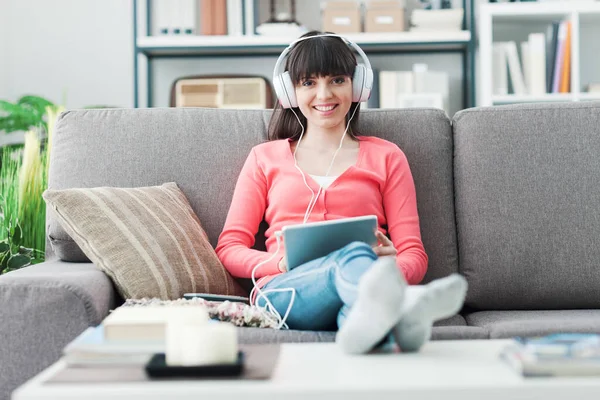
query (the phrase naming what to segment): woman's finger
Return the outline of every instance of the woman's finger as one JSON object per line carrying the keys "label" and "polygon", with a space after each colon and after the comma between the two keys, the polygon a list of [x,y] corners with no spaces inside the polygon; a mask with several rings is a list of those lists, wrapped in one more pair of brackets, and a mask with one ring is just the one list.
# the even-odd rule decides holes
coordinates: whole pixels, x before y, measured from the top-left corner
{"label": "woman's finger", "polygon": [[397,254],[397,252],[395,248],[388,246],[378,246],[380,247],[375,247],[373,248],[374,252],[378,257],[385,256],[392,256]]}
{"label": "woman's finger", "polygon": [[376,235],[378,239],[382,244],[382,245],[387,246],[393,245],[392,241],[384,234],[380,231],[377,231],[377,235]]}

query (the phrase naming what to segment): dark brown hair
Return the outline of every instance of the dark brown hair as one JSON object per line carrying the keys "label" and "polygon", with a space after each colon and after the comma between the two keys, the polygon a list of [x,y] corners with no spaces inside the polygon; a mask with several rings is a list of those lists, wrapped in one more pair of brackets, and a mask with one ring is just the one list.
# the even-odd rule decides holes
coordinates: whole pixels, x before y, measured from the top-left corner
{"label": "dark brown hair", "polygon": [[[289,53],[286,61],[285,70],[289,72],[292,82],[296,85],[304,79],[313,76],[321,77],[326,76],[353,76],[357,64],[355,54],[345,41],[337,37],[325,37],[300,41],[293,46]],[[268,128],[268,134],[269,140],[286,139],[298,140],[302,131],[299,123],[291,109],[284,109],[278,101],[270,120]],[[347,134],[356,141],[357,127],[360,110],[357,109],[352,119]],[[305,128],[307,123],[306,118],[297,107],[293,108]],[[355,107],[360,108],[360,103],[353,102],[346,117],[346,124]],[[318,31],[312,31],[300,36],[306,37],[324,34]]]}

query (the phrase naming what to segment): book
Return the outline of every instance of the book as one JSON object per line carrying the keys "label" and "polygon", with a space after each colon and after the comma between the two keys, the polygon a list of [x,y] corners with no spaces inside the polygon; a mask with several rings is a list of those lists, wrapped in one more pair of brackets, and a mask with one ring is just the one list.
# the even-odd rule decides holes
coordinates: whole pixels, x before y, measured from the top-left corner
{"label": "book", "polygon": [[106,317],[102,323],[104,327],[104,336],[106,340],[116,341],[123,340],[130,340],[134,341],[145,340],[164,340],[166,322],[168,315],[172,312],[170,307],[164,307],[158,306],[154,307],[150,306],[148,307],[120,307],[114,310]]}
{"label": "book", "polygon": [[542,95],[546,93],[546,40],[544,33],[530,33],[528,39],[528,49],[526,73],[526,84],[529,90],[529,94],[534,95]]}
{"label": "book", "polygon": [[68,365],[76,366],[101,365],[111,365],[140,364],[146,363],[152,354],[165,351],[165,344],[164,340],[149,341],[110,341],[105,339],[104,326],[101,324],[95,327],[89,327],[72,341],[64,347],[63,352],[64,359]]}
{"label": "book", "polygon": [[560,21],[557,39],[556,50],[554,60],[555,65],[554,65],[552,85],[552,93],[559,93],[560,81],[561,81],[564,53],[567,31],[567,26],[566,21]]}
{"label": "book", "polygon": [[559,86],[559,93],[570,93],[571,63],[571,46],[572,26],[571,21],[566,21],[566,33],[563,58],[562,63],[561,76]]}
{"label": "book", "polygon": [[501,358],[522,375],[526,377],[557,376],[591,376],[600,375],[600,335],[594,334],[561,333],[532,338],[515,338],[514,342],[502,351]]}
{"label": "book", "polygon": [[505,43],[505,48],[508,65],[508,69],[510,78],[515,95],[524,95],[527,93],[527,89],[525,85],[525,80],[515,41],[509,41]]}
{"label": "book", "polygon": [[548,28],[546,35],[546,78],[546,93],[552,93],[552,87],[554,72],[556,52],[558,33],[560,22],[555,20]]}

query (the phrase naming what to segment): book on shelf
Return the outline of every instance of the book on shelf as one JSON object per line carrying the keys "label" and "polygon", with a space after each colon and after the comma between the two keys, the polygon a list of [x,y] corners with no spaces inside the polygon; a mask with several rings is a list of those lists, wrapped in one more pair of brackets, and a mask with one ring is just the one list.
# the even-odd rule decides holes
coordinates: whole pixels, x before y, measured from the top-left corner
{"label": "book on shelf", "polygon": [[412,71],[379,71],[379,108],[400,108],[431,107],[443,109],[448,113],[449,85],[449,80],[447,72],[437,71],[429,71],[426,64],[415,64]]}
{"label": "book on shelf", "polygon": [[520,61],[515,41],[504,42],[504,48],[506,53],[506,57],[508,66],[508,70],[514,94],[519,95],[523,95],[527,94],[527,89],[525,85],[525,78],[523,72],[522,66]]}
{"label": "book on shelf", "polygon": [[572,55],[571,44],[571,21],[566,20],[552,22],[545,32],[534,32],[529,34],[527,40],[520,43],[520,55],[515,41],[496,42],[492,43],[492,90],[494,95],[504,95],[508,94],[540,96],[549,93],[568,93],[572,90],[570,86],[571,74],[571,59]]}
{"label": "book on shelf", "polygon": [[154,28],[152,31],[154,35],[243,35],[245,23],[255,23],[248,18],[255,13],[253,2],[244,0],[151,0],[151,4]]}
{"label": "book on shelf", "polygon": [[557,376],[595,376],[600,375],[600,335],[596,334],[560,333],[541,337],[527,338],[517,338],[501,352],[500,357],[519,373],[526,377]]}
{"label": "book on shelf", "polygon": [[570,85],[571,63],[571,45],[572,25],[570,21],[565,21],[566,27],[566,32],[564,42],[564,54],[562,58],[562,63],[560,80],[558,93],[570,93]]}

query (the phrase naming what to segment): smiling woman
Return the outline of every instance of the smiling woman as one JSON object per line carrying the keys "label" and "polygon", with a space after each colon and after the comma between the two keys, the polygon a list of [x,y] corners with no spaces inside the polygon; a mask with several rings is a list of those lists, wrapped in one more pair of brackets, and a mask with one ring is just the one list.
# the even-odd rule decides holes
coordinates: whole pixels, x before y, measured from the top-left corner
{"label": "smiling woman", "polygon": [[[251,301],[276,317],[280,327],[311,330],[340,329],[336,339],[347,353],[365,353],[381,343],[391,344],[393,333],[404,351],[417,350],[427,340],[434,320],[451,316],[460,308],[466,289],[465,280],[457,275],[421,288],[406,288],[407,284],[418,284],[425,275],[428,259],[421,240],[414,183],[406,156],[396,145],[380,138],[358,135],[357,128],[360,102],[369,98],[373,77],[368,59],[357,45],[337,35],[309,32],[286,48],[275,64],[273,81],[279,101],[269,124],[269,141],[253,148],[239,176],[226,222],[216,249],[219,258],[233,276],[251,278],[254,284]],[[376,215],[378,244],[351,242],[323,257],[312,260],[288,270],[281,233],[285,226],[363,216]],[[265,231],[267,252],[253,250],[256,232],[263,219],[270,227]],[[357,65],[353,49],[362,57],[364,65]],[[404,297],[410,297],[403,307]]]}

